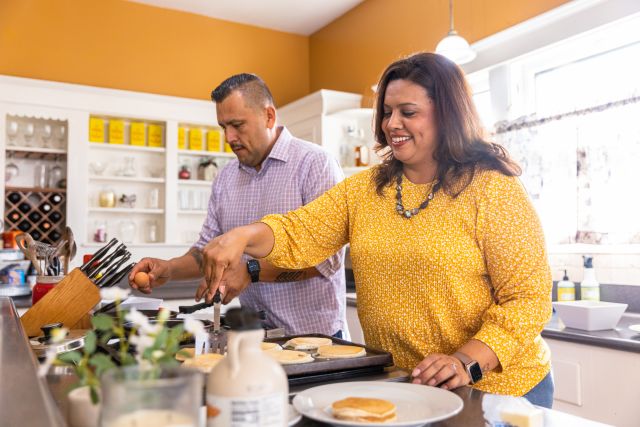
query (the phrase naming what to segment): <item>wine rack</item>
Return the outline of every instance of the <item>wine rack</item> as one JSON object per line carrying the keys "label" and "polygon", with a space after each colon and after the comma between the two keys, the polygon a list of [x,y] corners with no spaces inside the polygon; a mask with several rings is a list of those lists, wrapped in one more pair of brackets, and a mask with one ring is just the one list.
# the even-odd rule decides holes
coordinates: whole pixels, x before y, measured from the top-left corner
{"label": "wine rack", "polygon": [[58,243],[66,226],[65,216],[66,206],[66,193],[64,189],[37,189],[13,187],[6,187],[5,208],[5,230],[18,230],[29,233],[35,240],[51,244]]}

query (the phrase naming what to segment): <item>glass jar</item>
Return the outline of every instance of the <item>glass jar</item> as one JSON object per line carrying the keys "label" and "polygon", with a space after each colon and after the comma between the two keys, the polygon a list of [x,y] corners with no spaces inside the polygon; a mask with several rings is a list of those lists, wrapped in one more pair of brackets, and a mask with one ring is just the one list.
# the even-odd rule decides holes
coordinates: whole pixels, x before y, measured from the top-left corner
{"label": "glass jar", "polygon": [[46,164],[38,162],[34,167],[34,187],[39,188],[46,188],[47,184],[47,169]]}
{"label": "glass jar", "polygon": [[131,220],[122,220],[119,224],[119,228],[120,240],[124,243],[132,243],[135,239],[137,227],[135,222]]}
{"label": "glass jar", "polygon": [[37,276],[35,285],[32,290],[32,305],[34,305],[52,289],[53,289],[55,285],[63,279],[63,276]]}
{"label": "glass jar", "polygon": [[157,222],[154,220],[150,220],[148,221],[147,222],[147,242],[150,243],[154,243],[158,241],[158,234],[157,236],[158,229]]}
{"label": "glass jar", "polygon": [[202,398],[203,382],[204,377],[199,370],[178,367],[160,367],[145,368],[136,365],[110,369],[102,376],[101,385],[102,405],[101,416],[101,427],[146,426],[165,427],[172,426],[199,426],[198,422]]}
{"label": "glass jar", "polygon": [[100,207],[105,207],[112,208],[116,206],[116,196],[115,192],[111,189],[102,189],[99,194],[99,198],[98,202]]}

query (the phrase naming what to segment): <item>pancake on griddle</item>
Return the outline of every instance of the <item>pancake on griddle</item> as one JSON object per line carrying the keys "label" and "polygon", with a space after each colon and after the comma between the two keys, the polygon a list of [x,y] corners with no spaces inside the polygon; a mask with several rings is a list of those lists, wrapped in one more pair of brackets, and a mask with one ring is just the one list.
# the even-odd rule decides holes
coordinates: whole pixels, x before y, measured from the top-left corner
{"label": "pancake on griddle", "polygon": [[347,345],[331,345],[329,346],[322,346],[318,347],[316,357],[321,358],[331,359],[346,358],[353,358],[362,357],[366,355],[366,351],[363,347]]}

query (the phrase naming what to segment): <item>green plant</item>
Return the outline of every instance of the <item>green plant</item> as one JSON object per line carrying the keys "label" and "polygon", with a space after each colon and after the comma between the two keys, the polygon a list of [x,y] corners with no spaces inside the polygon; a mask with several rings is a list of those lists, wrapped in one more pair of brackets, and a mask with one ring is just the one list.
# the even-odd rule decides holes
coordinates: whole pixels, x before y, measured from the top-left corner
{"label": "green plant", "polygon": [[[128,311],[122,310],[120,303],[129,294],[118,288],[115,292],[101,292],[103,299],[113,299],[116,303],[116,315],[98,314],[92,318],[93,330],[87,332],[84,342],[84,348],[80,351],[75,350],[57,355],[48,354],[45,363],[72,367],[79,380],[70,389],[88,385],[93,404],[98,403],[99,397],[100,377],[105,371],[120,366],[140,365],[144,367],[154,367],[175,366],[179,364],[175,357],[180,351],[180,342],[186,333],[194,335],[204,333],[204,328],[201,322],[191,319],[182,324],[169,329],[165,325],[170,312],[164,308],[160,310],[157,323],[151,324],[148,318],[135,309]],[[107,348],[112,340],[118,340],[117,351],[112,354],[99,351],[100,347]],[[54,340],[59,340],[66,335],[66,330],[62,328],[54,333]],[[156,369],[149,372],[160,372]],[[184,351],[182,355],[189,357]]]}

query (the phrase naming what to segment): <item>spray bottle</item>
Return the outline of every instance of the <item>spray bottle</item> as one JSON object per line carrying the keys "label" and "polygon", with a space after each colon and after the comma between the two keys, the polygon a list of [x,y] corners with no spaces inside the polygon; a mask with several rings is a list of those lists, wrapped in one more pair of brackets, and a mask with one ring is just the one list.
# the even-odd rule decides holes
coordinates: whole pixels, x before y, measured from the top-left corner
{"label": "spray bottle", "polygon": [[583,300],[600,301],[600,287],[595,275],[595,271],[593,267],[593,257],[589,256],[583,256],[584,262],[584,276],[582,281],[580,285],[581,289],[581,299]]}

